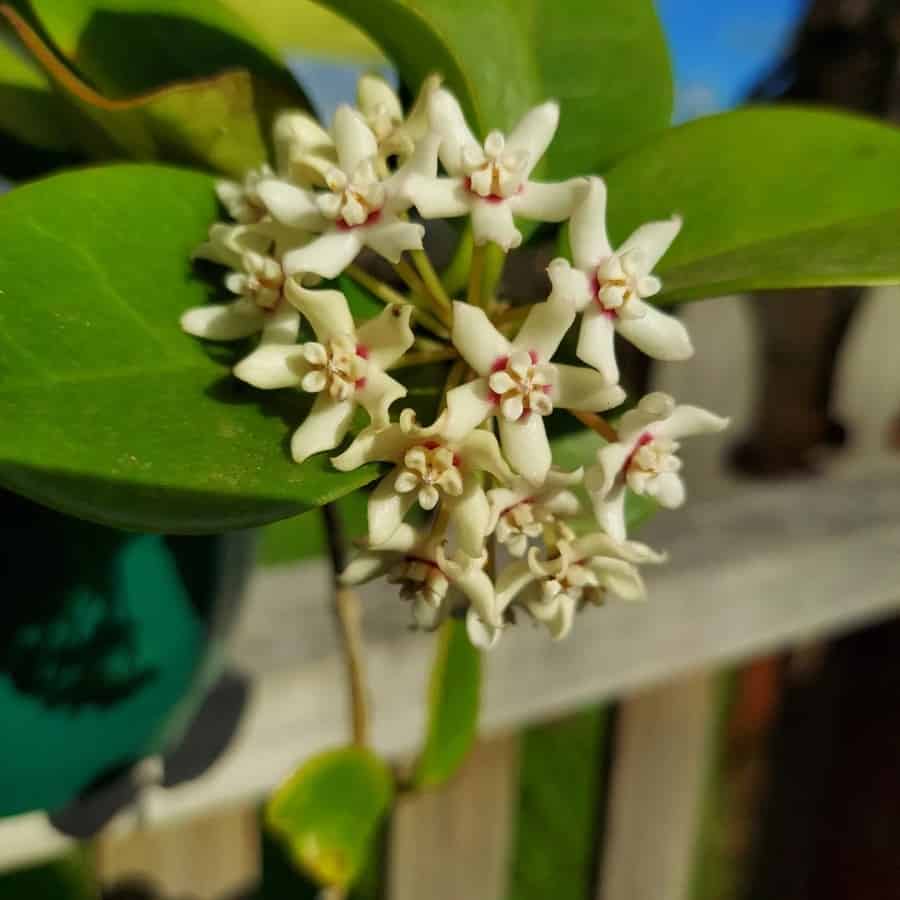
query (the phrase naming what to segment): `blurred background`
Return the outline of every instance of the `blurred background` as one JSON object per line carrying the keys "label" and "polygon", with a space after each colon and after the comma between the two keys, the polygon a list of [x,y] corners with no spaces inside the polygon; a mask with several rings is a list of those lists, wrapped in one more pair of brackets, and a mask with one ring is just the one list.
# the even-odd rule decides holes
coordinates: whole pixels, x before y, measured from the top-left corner
{"label": "blurred background", "polygon": [[[681,310],[698,350],[691,362],[668,366],[631,358],[623,370],[635,388],[655,387],[732,417],[733,429],[682,448],[692,502],[684,514],[659,515],[641,537],[672,552],[672,564],[652,577],[647,607],[595,613],[566,645],[549,647],[543,635],[520,634],[488,661],[482,743],[454,783],[425,797],[401,801],[358,896],[482,900],[887,900],[900,897],[900,489],[896,472],[900,446],[900,289],[800,291],[690,304]],[[8,610],[0,632],[0,716],[4,717],[0,781],[0,900],[25,897],[185,900],[316,896],[261,827],[259,807],[265,793],[304,755],[345,738],[340,673],[324,597],[329,588],[317,518],[294,520],[225,540],[121,535],[70,521],[6,496],[7,591],[14,601],[27,590],[34,602]],[[900,2],[884,0],[657,0],[675,60],[678,122],[751,101],[798,102],[845,107],[882,118],[900,118]],[[365,37],[311,3],[251,0],[324,118],[353,95],[359,71],[390,68]],[[420,735],[430,644],[404,631],[406,610],[376,589],[366,600],[378,747],[403,759]],[[59,529],[67,563],[39,581],[18,579],[12,561],[30,529]],[[358,519],[361,500],[341,504],[350,523]],[[584,459],[591,446],[573,438],[572,460]],[[250,0],[228,0],[239,12]]]}

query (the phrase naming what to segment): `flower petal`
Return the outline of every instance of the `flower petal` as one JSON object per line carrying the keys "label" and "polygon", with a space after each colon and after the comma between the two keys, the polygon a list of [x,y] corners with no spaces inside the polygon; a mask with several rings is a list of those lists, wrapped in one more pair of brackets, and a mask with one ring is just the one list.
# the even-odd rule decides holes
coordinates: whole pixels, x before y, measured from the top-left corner
{"label": "flower petal", "polygon": [[671,438],[677,440],[688,436],[720,432],[728,427],[731,419],[718,416],[711,412],[696,406],[688,405],[678,405],[673,411],[669,417],[653,427],[654,435]]}
{"label": "flower petal", "polygon": [[448,391],[446,398],[446,416],[444,432],[449,441],[458,441],[465,438],[495,411],[495,406],[489,395],[486,379],[480,378]]}
{"label": "flower petal", "polygon": [[498,416],[500,440],[503,451],[513,468],[531,483],[537,485],[543,484],[553,459],[542,416],[531,414],[514,421]]}
{"label": "flower petal", "polygon": [[575,609],[575,601],[567,595],[562,595],[559,599],[554,613],[545,623],[553,639],[557,641],[562,640],[570,633],[574,621]]}
{"label": "flower petal", "polygon": [[359,79],[357,85],[357,104],[360,110],[365,116],[370,117],[382,108],[390,118],[398,122],[403,119],[403,110],[398,96],[385,79],[375,74],[365,73]]}
{"label": "flower petal", "polygon": [[470,475],[464,481],[463,493],[457,498],[448,499],[445,503],[450,513],[449,521],[454,533],[458,546],[462,553],[473,558],[480,558],[483,554],[490,516],[489,503],[477,477]]}
{"label": "flower petal", "polygon": [[378,316],[367,321],[359,327],[356,333],[358,343],[369,360],[382,369],[386,369],[399,360],[412,345],[415,338],[410,326],[410,319],[412,312],[412,305],[391,305],[386,307]]}
{"label": "flower petal", "polygon": [[305,182],[321,183],[327,167],[336,165],[337,157],[333,141],[329,134],[314,117],[303,111],[288,110],[278,114],[273,128],[276,162],[279,174]]}
{"label": "flower petal", "polygon": [[501,454],[499,445],[495,436],[491,431],[480,429],[471,432],[463,440],[460,449],[464,464],[469,471],[482,472],[487,472],[500,481],[508,481],[513,478],[513,474]]}
{"label": "flower petal", "polygon": [[355,399],[367,412],[373,425],[378,426],[388,425],[389,420],[389,407],[400,398],[407,396],[407,389],[404,385],[376,367],[370,366],[364,379],[365,383],[355,391]]}
{"label": "flower petal", "polygon": [[589,186],[583,202],[575,209],[569,224],[569,236],[573,259],[575,266],[585,272],[595,269],[599,262],[611,255],[613,251],[607,236],[606,223],[606,204],[607,192],[605,182],[600,178],[591,176]]}
{"label": "flower petal", "polygon": [[393,263],[399,262],[403,252],[416,249],[422,249],[425,230],[421,224],[389,219],[375,224],[359,228],[359,235],[363,245],[367,246],[383,257]]}
{"label": "flower petal", "polygon": [[488,375],[497,361],[510,355],[513,349],[511,344],[495,327],[481,308],[455,300],[453,308],[452,342],[466,362],[481,376]]}
{"label": "flower petal", "polygon": [[361,115],[349,105],[343,104],[336,109],[332,126],[332,132],[337,151],[339,166],[348,176],[352,176],[354,172],[361,163],[377,155],[378,147],[375,136]]}
{"label": "flower petal", "polygon": [[290,346],[279,344],[261,344],[257,349],[239,362],[233,369],[235,376],[259,389],[274,389],[298,386],[303,376],[302,349],[299,345]]}
{"label": "flower petal", "polygon": [[645,431],[652,426],[652,430],[654,434],[660,433],[660,427],[664,421],[670,417],[676,408],[674,399],[669,395],[660,391],[654,391],[642,397],[636,406],[623,414],[617,428],[620,442],[631,444]]}
{"label": "flower petal", "polygon": [[382,479],[371,494],[368,504],[368,538],[371,545],[377,547],[393,535],[416,500],[416,492],[398,493],[393,487],[400,467],[396,468]]}
{"label": "flower petal", "polygon": [[459,571],[454,573],[454,581],[457,587],[467,596],[472,608],[485,623],[498,628],[501,624],[501,619],[495,596],[493,581],[478,565],[473,564],[468,566],[459,566]]}
{"label": "flower petal", "polygon": [[274,218],[283,225],[313,231],[319,231],[326,227],[328,223],[322,216],[316,203],[314,193],[291,184],[281,179],[269,179],[260,183],[257,190],[261,199]]}
{"label": "flower petal", "polygon": [[521,245],[522,237],[514,223],[512,210],[508,201],[483,200],[474,196],[470,209],[473,237],[476,245],[482,245],[491,242],[496,244],[508,251]]}
{"label": "flower petal", "polygon": [[496,580],[496,592],[499,609],[504,610],[524,590],[535,581],[536,576],[526,560],[519,560],[506,565],[499,574]]}
{"label": "flower petal", "polygon": [[487,625],[474,609],[470,608],[466,615],[466,626],[468,637],[473,646],[482,650],[489,650],[496,646],[502,633],[502,628]]}
{"label": "flower petal", "polygon": [[591,284],[587,276],[579,269],[572,267],[568,261],[562,258],[556,258],[548,265],[547,272],[551,282],[551,292],[547,302],[568,302],[574,305],[576,311],[583,311],[594,297],[591,288]]}
{"label": "flower petal", "polygon": [[551,142],[558,126],[559,118],[559,105],[554,101],[548,101],[528,111],[509,134],[506,141],[506,152],[526,151],[528,155],[528,164],[526,170],[526,177],[535,167]]}
{"label": "flower petal", "polygon": [[600,491],[590,493],[595,516],[598,523],[605,532],[616,541],[625,541],[627,536],[624,507],[626,492],[623,483],[615,486],[607,493]]}
{"label": "flower petal", "polygon": [[398,462],[414,440],[397,423],[386,427],[368,427],[361,431],[345,451],[331,460],[334,467],[341,471],[350,471],[371,461]]}
{"label": "flower petal", "polygon": [[639,317],[619,318],[616,323],[616,331],[650,357],[666,361],[678,361],[690,358],[695,352],[689,335],[683,323],[673,316],[664,313],[651,304],[645,303],[636,298],[631,301],[637,312],[639,308],[643,312]]}
{"label": "flower petal", "polygon": [[288,345],[296,343],[299,332],[300,314],[288,303],[281,301],[276,309],[265,315],[265,319],[261,337],[261,344],[281,344]]}
{"label": "flower petal", "polygon": [[354,259],[363,247],[358,228],[345,231],[332,230],[322,234],[304,246],[287,252],[283,259],[283,268],[288,275],[311,273],[319,275],[324,278],[336,278]]}
{"label": "flower petal", "polygon": [[639,572],[633,564],[620,559],[600,557],[586,562],[597,575],[601,586],[622,600],[631,601],[638,601],[646,598],[646,591],[643,580]]}
{"label": "flower petal", "polygon": [[577,357],[598,371],[607,384],[613,385],[618,383],[620,375],[615,353],[615,333],[616,329],[613,318],[605,314],[596,303],[591,303],[585,310],[582,318],[576,352]]}
{"label": "flower petal", "polygon": [[686,497],[686,491],[683,479],[676,472],[664,472],[659,475],[651,482],[652,490],[647,492],[666,509],[675,509],[683,505]]}
{"label": "flower petal", "polygon": [[234,340],[248,336],[262,330],[266,315],[254,304],[242,299],[238,299],[231,302],[222,304],[217,303],[192,308],[183,313],[180,320],[181,328],[189,334],[209,340]]}
{"label": "flower petal", "polygon": [[534,304],[512,343],[512,348],[536,354],[538,363],[546,363],[551,360],[566,333],[573,323],[576,313],[573,305],[560,299]]}
{"label": "flower petal", "polygon": [[349,429],[352,422],[355,404],[352,400],[335,401],[326,392],[318,395],[305,420],[293,434],[291,442],[291,451],[293,459],[299,463],[316,453],[332,449],[340,444]]}
{"label": "flower petal", "polygon": [[466,189],[462,179],[457,177],[433,177],[425,175],[413,174],[406,179],[403,190],[410,203],[415,206],[421,216],[426,219],[456,217],[468,214],[475,200]]}
{"label": "flower petal", "polygon": [[613,408],[623,402],[626,396],[625,392],[619,385],[610,385],[602,374],[591,369],[566,365],[556,365],[552,397],[555,406],[566,409],[601,412]]}
{"label": "flower petal", "polygon": [[557,183],[525,182],[520,192],[510,198],[510,205],[514,215],[541,222],[561,222],[571,217],[575,209],[584,196],[588,185],[587,179],[580,177]]}
{"label": "flower petal", "polygon": [[653,222],[640,226],[615,252],[621,257],[629,253],[636,253],[640,261],[640,267],[643,273],[648,274],[653,271],[658,262],[668,249],[681,229],[682,221],[681,216],[674,216],[668,220]]}
{"label": "flower petal", "polygon": [[600,499],[605,499],[611,492],[633,448],[633,443],[613,442],[602,447],[597,451],[596,464],[588,468],[585,474],[585,487],[592,494],[598,495]]}
{"label": "flower petal", "polygon": [[440,158],[448,174],[457,175],[462,172],[462,151],[465,146],[481,146],[467,124],[459,102],[450,92],[444,89],[438,89],[432,94],[429,104],[429,119],[432,130],[441,137]]}
{"label": "flower petal", "polygon": [[291,304],[306,317],[320,343],[326,344],[333,338],[340,335],[353,335],[355,326],[346,298],[340,291],[321,289],[312,290],[304,287],[292,279],[286,283],[285,293]]}
{"label": "flower petal", "polygon": [[[428,204],[428,190],[440,192],[443,187],[435,182],[456,182],[458,179],[437,179],[438,150],[440,139],[435,135],[428,135],[418,142],[413,152],[403,165],[383,182],[386,196],[385,210],[395,215],[405,211],[414,203],[420,192],[424,192],[423,203]],[[451,208],[449,215],[461,215],[464,211],[454,213]],[[423,216],[430,218],[424,212],[420,210]]]}

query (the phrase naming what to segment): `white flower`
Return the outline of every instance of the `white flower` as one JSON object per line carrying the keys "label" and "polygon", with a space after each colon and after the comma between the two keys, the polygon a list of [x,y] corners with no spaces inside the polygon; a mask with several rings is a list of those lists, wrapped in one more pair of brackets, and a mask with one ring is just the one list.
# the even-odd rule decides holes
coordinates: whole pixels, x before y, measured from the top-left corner
{"label": "white flower", "polygon": [[480,308],[455,301],[452,340],[462,357],[480,377],[447,393],[447,430],[450,435],[464,436],[488,417],[497,416],[502,449],[513,468],[533,484],[542,485],[551,465],[551,452],[543,420],[555,408],[592,411],[608,410],[622,402],[626,394],[620,387],[608,385],[602,376],[590,369],[552,363],[551,358],[575,317],[571,304],[550,302],[535,303],[515,339],[510,341],[497,330]]}
{"label": "white flower", "polygon": [[[575,612],[584,604],[602,604],[608,592],[625,600],[639,600],[645,597],[645,588],[635,563],[661,563],[665,558],[645,545],[634,542],[618,542],[604,534],[595,533],[570,541],[560,541],[552,558],[541,561],[537,547],[531,547],[527,560],[513,562],[503,570],[497,580],[496,591],[498,609],[503,613],[514,600],[522,604],[535,620],[545,625],[555,639],[562,639],[570,632]],[[499,637],[499,630],[483,627],[473,637],[487,641],[487,646],[492,646]]]}
{"label": "white flower", "polygon": [[637,406],[623,415],[618,426],[618,440],[599,449],[597,453],[597,464],[586,471],[585,483],[590,493],[598,523],[615,540],[624,540],[626,533],[624,510],[626,488],[654,499],[665,508],[676,508],[684,502],[685,488],[680,475],[681,461],[676,455],[680,439],[687,436],[721,431],[728,426],[729,420],[697,407],[688,405],[676,406],[672,397],[658,391],[644,396]]}
{"label": "white flower", "polygon": [[286,110],[277,115],[273,130],[277,175],[301,186],[323,185],[326,171],[337,164],[337,153],[331,136],[314,117],[304,111]]}
{"label": "white flower", "polygon": [[451,605],[461,600],[475,610],[479,619],[497,628],[500,624],[492,581],[483,569],[487,559],[487,553],[475,560],[460,554],[448,558],[443,542],[434,536],[424,535],[407,524],[402,524],[385,543],[378,547],[365,550],[354,559],[341,575],[341,582],[350,585],[363,583],[385,574],[392,583],[399,585],[401,596],[411,602],[414,620],[419,627],[429,629],[436,628],[451,610]]}
{"label": "white flower", "polygon": [[271,179],[258,184],[258,193],[276,220],[287,226],[314,232],[319,235],[306,245],[286,253],[283,262],[288,275],[314,274],[327,278],[336,277],[354,260],[363,247],[369,247],[392,262],[398,262],[403,251],[422,248],[423,226],[406,221],[399,216],[410,206],[404,187],[412,172],[431,173],[435,170],[437,138],[427,137],[420,144],[411,158],[395,173],[383,178],[376,167],[378,148],[376,137],[358,112],[346,105],[337,108],[333,128],[338,164],[327,169],[324,174],[327,190],[318,192],[302,188],[279,179]]}
{"label": "white flower", "polygon": [[449,177],[437,177],[432,173],[416,174],[410,177],[407,187],[410,199],[425,219],[471,215],[475,243],[493,242],[508,250],[520,245],[522,238],[512,219],[516,216],[539,221],[558,222],[570,217],[586,186],[586,178],[577,178],[559,183],[541,183],[530,180],[530,175],[549,145],[557,128],[559,111],[557,103],[548,102],[529,111],[507,137],[493,130],[481,145],[469,128],[456,98],[445,89],[438,89],[432,96],[429,113],[432,130],[441,138],[440,157]]}
{"label": "white flower", "polygon": [[296,386],[317,396],[305,420],[293,435],[291,446],[293,458],[300,463],[313,454],[336,447],[348,432],[357,406],[362,406],[375,425],[387,425],[389,405],[406,394],[406,388],[386,373],[386,369],[402,356],[415,340],[409,324],[411,306],[388,306],[380,315],[355,328],[345,295],[333,290],[306,290],[290,280],[287,284],[287,297],[309,321],[318,340],[299,345],[263,345],[234,368],[238,377],[258,388],[269,389]]}
{"label": "white flower", "polygon": [[380,429],[365,429],[344,453],[332,460],[335,467],[342,471],[349,471],[371,461],[391,462],[395,466],[373,491],[368,504],[369,541],[376,547],[391,537],[416,502],[426,512],[439,507],[464,554],[477,558],[483,553],[490,515],[488,501],[481,483],[481,473],[487,473],[502,481],[512,479],[512,473],[503,459],[494,434],[484,430],[474,430],[460,439],[452,440],[446,436],[444,415],[429,427],[417,426],[413,410],[406,409],[401,414],[399,423]]}
{"label": "white flower", "polygon": [[578,514],[580,505],[577,497],[569,488],[581,483],[583,473],[581,467],[571,473],[551,468],[542,487],[536,488],[524,478],[518,478],[507,487],[494,488],[487,493],[491,514],[488,528],[500,544],[505,545],[510,554],[517,557],[524,556],[530,539],[537,538],[544,534],[545,528],[552,528],[557,538],[575,538],[565,521]]}
{"label": "white flower", "polygon": [[568,226],[574,266],[559,257],[547,268],[553,287],[552,295],[572,302],[583,316],[577,349],[578,357],[601,372],[609,383],[618,383],[619,376],[614,347],[614,336],[616,332],[653,358],[669,361],[684,360],[693,355],[693,348],[688,332],[680,321],[643,301],[660,291],[661,284],[651,271],[678,234],[682,220],[678,217],[641,226],[614,252],[606,234],[606,187],[601,178],[591,178],[586,199],[575,210]]}
{"label": "white flower", "polygon": [[237,222],[243,224],[251,224],[261,220],[269,213],[257,191],[260,182],[274,176],[269,164],[264,164],[248,171],[242,183],[226,179],[217,181],[215,187],[216,194],[230,216]]}

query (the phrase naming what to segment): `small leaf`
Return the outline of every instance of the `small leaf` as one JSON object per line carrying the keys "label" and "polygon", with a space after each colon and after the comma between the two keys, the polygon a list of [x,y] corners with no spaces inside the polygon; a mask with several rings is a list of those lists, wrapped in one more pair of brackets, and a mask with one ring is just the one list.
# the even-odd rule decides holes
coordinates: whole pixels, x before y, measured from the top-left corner
{"label": "small leaf", "polygon": [[543,98],[556,98],[561,104],[560,127],[548,151],[546,176],[557,178],[584,175],[607,168],[613,160],[643,143],[651,135],[667,126],[671,118],[673,99],[672,74],[666,40],[652,0],[527,0],[518,0],[513,7],[525,25],[538,62]]}
{"label": "small leaf", "polygon": [[878,284],[900,280],[900,129],[849,114],[798,108],[753,108],[706,118],[672,129],[644,148],[628,156],[608,173],[611,236],[618,243],[640,224],[679,213],[685,218],[682,232],[657,268],[664,281],[661,302],[675,302],[749,290],[830,285]]}
{"label": "small leaf", "polygon": [[375,4],[369,0],[315,0],[345,17],[368,33],[384,50],[397,67],[405,84],[416,88],[427,75],[435,71],[442,74],[463,105],[474,129],[484,135],[492,128],[509,129],[527,109],[543,99],[532,45],[520,16],[511,3],[479,0],[384,0]]}
{"label": "small leaf", "polygon": [[415,772],[414,784],[419,787],[432,787],[443,783],[453,775],[464,761],[476,737],[480,702],[481,668],[481,653],[469,642],[464,621],[449,620],[440,628],[437,652],[431,676],[429,691],[429,721],[426,741]]}
{"label": "small leaf", "polygon": [[374,465],[345,474],[335,471],[324,453],[299,466],[290,459],[286,442],[309,408],[307,396],[296,390],[260,392],[236,380],[221,361],[234,362],[247,347],[205,344],[180,332],[179,315],[187,308],[208,301],[210,285],[193,275],[189,257],[217,214],[212,179],[206,175],[152,165],[118,165],[67,173],[19,188],[0,198],[0,415],[0,483],[60,511],[106,524],[145,531],[213,532],[259,524],[294,515],[356,489],[378,476]]}
{"label": "small leaf", "polygon": [[83,82],[58,59],[20,16],[9,8],[0,7],[35,60],[40,64],[70,108],[73,136],[89,154],[99,158],[165,159],[209,168],[240,178],[247,170],[265,161],[268,155],[266,141],[272,115],[261,117],[256,105],[261,90],[258,81],[246,71],[230,71],[205,79],[176,85],[126,100],[109,100]]}
{"label": "small leaf", "polygon": [[266,821],[269,828],[288,845],[294,861],[322,884],[346,887],[357,877],[365,861],[379,824],[389,807],[393,794],[393,783],[388,767],[370,751],[358,746],[323,752],[307,761],[274,793],[267,806]]}

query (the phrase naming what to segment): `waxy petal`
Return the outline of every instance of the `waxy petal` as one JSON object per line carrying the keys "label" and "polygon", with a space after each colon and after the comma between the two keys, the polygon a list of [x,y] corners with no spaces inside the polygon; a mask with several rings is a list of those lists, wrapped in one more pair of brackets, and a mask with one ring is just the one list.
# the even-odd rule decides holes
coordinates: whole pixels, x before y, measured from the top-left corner
{"label": "waxy petal", "polygon": [[377,155],[378,145],[374,134],[359,112],[348,105],[342,104],[336,110],[332,126],[332,132],[337,151],[339,166],[348,176],[352,176],[359,165]]}
{"label": "waxy petal", "polygon": [[398,263],[403,253],[408,250],[422,249],[425,230],[421,224],[397,220],[387,220],[363,227],[358,229],[362,243],[393,263]]}
{"label": "waxy petal", "polygon": [[558,127],[559,117],[559,105],[554,101],[548,101],[529,110],[509,134],[506,141],[506,152],[525,151],[528,155],[528,162],[525,172],[527,177],[535,167],[548,148]]}
{"label": "waxy petal", "polygon": [[500,481],[507,481],[513,479],[513,474],[500,452],[500,448],[496,438],[492,432],[484,429],[479,429],[473,431],[465,437],[460,446],[460,451],[465,466],[471,471],[487,472]]}
{"label": "waxy petal", "polygon": [[585,195],[588,183],[585,178],[574,178],[563,182],[551,183],[542,183],[531,181],[526,181],[519,192],[509,199],[510,207],[514,215],[541,222],[561,222],[571,217],[574,211]]}
{"label": "waxy petal", "polygon": [[484,545],[488,530],[490,511],[487,497],[477,478],[471,475],[464,480],[463,494],[456,498],[446,501],[450,514],[450,526],[453,530],[460,550],[469,557],[480,558],[484,551]]}
{"label": "waxy petal", "polygon": [[399,98],[393,89],[384,78],[374,74],[366,73],[359,78],[357,85],[357,105],[364,115],[368,117],[373,115],[381,106],[392,120],[399,122],[403,120],[403,109]]}
{"label": "waxy petal", "polygon": [[371,495],[368,504],[368,538],[371,545],[377,547],[393,535],[416,500],[416,492],[398,493],[394,488],[399,466],[380,481]]}
{"label": "waxy petal", "polygon": [[496,407],[490,397],[486,379],[481,378],[453,389],[446,394],[446,418],[445,433],[450,441],[464,439],[486,419],[494,413]]}
{"label": "waxy petal", "polygon": [[499,359],[509,356],[513,351],[513,346],[495,327],[481,308],[455,300],[453,308],[452,342],[466,362],[480,375],[488,375]]}
{"label": "waxy petal", "polygon": [[598,492],[591,492],[591,498],[596,520],[602,529],[611,537],[617,541],[625,541],[627,536],[625,517],[625,502],[626,492],[624,484],[617,484],[608,493]]}
{"label": "waxy petal", "polygon": [[393,304],[388,306],[376,317],[365,322],[357,329],[357,340],[367,358],[382,369],[386,369],[399,360],[413,344],[415,337],[410,326],[412,306],[407,304],[403,305]]}
{"label": "waxy petal", "polygon": [[512,467],[531,483],[537,485],[543,484],[553,459],[542,416],[531,414],[514,421],[501,417],[497,418],[502,449]]}
{"label": "waxy petal", "polygon": [[366,410],[374,426],[383,426],[389,423],[389,407],[398,400],[406,396],[408,388],[378,368],[370,367],[365,377],[365,383],[357,388],[355,394],[355,400]]}
{"label": "waxy petal", "polygon": [[282,300],[276,309],[266,314],[260,342],[262,344],[279,344],[290,345],[295,344],[299,333],[300,315],[290,304]]}
{"label": "waxy petal", "polygon": [[314,117],[303,111],[288,110],[279,114],[275,121],[273,133],[278,174],[305,182],[323,183],[324,175],[328,168],[337,164],[336,148],[330,135]]}
{"label": "waxy petal", "polygon": [[284,225],[311,231],[320,231],[329,225],[328,221],[322,216],[316,201],[314,193],[279,179],[270,179],[260,183],[257,189],[260,197],[274,218]]}
{"label": "waxy petal", "polygon": [[336,278],[356,258],[363,245],[360,234],[360,229],[352,229],[345,231],[333,230],[322,234],[305,246],[292,250],[285,254],[283,260],[283,268],[288,275],[312,273],[325,278]]}
{"label": "waxy petal", "polygon": [[595,303],[591,303],[585,310],[581,322],[576,353],[577,357],[588,365],[597,370],[608,385],[618,384],[620,375],[615,352],[615,335],[616,329],[613,318],[609,316]]}
{"label": "waxy petal", "polygon": [[369,427],[360,432],[345,451],[331,460],[334,467],[341,471],[350,471],[371,461],[392,462],[399,462],[411,444],[415,443],[416,438],[403,431],[399,425],[395,424],[385,427]]}
{"label": "waxy petal", "polygon": [[597,451],[596,464],[588,469],[585,474],[585,486],[589,492],[603,500],[612,491],[633,448],[632,443],[613,442],[602,447]]}
{"label": "waxy petal", "polygon": [[573,304],[576,311],[583,311],[595,296],[592,290],[589,278],[579,269],[572,267],[568,261],[562,258],[555,258],[549,265],[547,269],[548,276],[551,282],[551,292],[547,302],[567,302]]}
{"label": "waxy petal", "polygon": [[352,422],[355,404],[352,400],[338,401],[334,400],[326,393],[320,393],[317,397],[304,421],[292,436],[291,445],[292,458],[300,464],[313,454],[332,449],[340,444],[347,433]]}
{"label": "waxy petal", "polygon": [[453,582],[467,596],[472,608],[482,621],[493,627],[500,627],[502,622],[496,601],[493,582],[489,576],[481,569],[476,564],[468,566],[454,566]]}
{"label": "waxy petal", "polygon": [[471,643],[477,648],[483,650],[489,650],[496,646],[502,633],[502,628],[489,625],[470,607],[466,615],[466,624],[467,634]]}
{"label": "waxy petal", "polygon": [[253,352],[238,363],[233,370],[236,377],[260,389],[276,389],[296,386],[300,384],[304,370],[302,350],[300,346],[289,346],[281,344],[261,345]]}
{"label": "waxy petal", "polygon": [[606,218],[607,188],[604,181],[597,177],[591,177],[585,197],[573,213],[569,226],[569,238],[575,267],[586,273],[594,269],[603,260],[612,255],[613,251],[607,235]]}
{"label": "waxy petal", "polygon": [[494,242],[507,251],[514,249],[521,244],[522,236],[514,224],[513,213],[508,201],[483,200],[473,196],[470,207],[473,236],[476,246]]}
{"label": "waxy petal", "polygon": [[679,361],[687,359],[693,355],[694,349],[689,335],[683,323],[673,316],[662,312],[652,305],[633,298],[632,304],[643,313],[638,317],[618,319],[616,323],[616,331],[650,357],[665,361]]}
{"label": "waxy petal", "polygon": [[669,417],[652,428],[652,434],[677,440],[688,436],[720,432],[728,427],[731,419],[716,415],[702,408],[690,405],[679,405],[674,409]]}
{"label": "waxy petal", "polygon": [[642,397],[636,407],[629,410],[621,417],[617,430],[620,442],[631,445],[639,438],[642,433],[652,426],[653,433],[658,433],[659,424],[672,415],[676,407],[674,399],[664,392],[656,391]]}
{"label": "waxy petal", "polygon": [[533,306],[512,343],[513,349],[536,353],[538,363],[546,363],[550,361],[575,319],[575,309],[570,303],[555,300],[538,303]]}
{"label": "waxy petal", "polygon": [[429,119],[432,130],[441,137],[440,158],[445,169],[453,176],[462,173],[462,152],[464,147],[479,147],[480,144],[468,126],[458,100],[446,89],[438,89],[432,95],[429,104]]}
{"label": "waxy petal", "polygon": [[333,338],[340,335],[353,335],[355,330],[354,322],[345,296],[340,291],[328,289],[319,289],[311,290],[290,279],[286,284],[285,293],[289,302],[305,316],[321,344],[326,344]]}
{"label": "waxy petal", "polygon": [[623,402],[626,396],[625,392],[619,385],[610,385],[602,374],[591,369],[566,365],[555,365],[555,379],[551,396],[555,406],[565,409],[600,412],[613,408]]}
{"label": "waxy petal", "polygon": [[496,581],[497,602],[501,610],[505,610],[507,606],[517,598],[519,594],[531,585],[536,579],[536,575],[526,560],[519,560],[506,565],[499,574]]}
{"label": "waxy petal", "polygon": [[183,313],[180,320],[181,328],[189,334],[209,340],[234,340],[249,336],[261,330],[265,321],[265,314],[256,306],[243,298],[228,303],[204,305],[192,308]]}
{"label": "waxy petal", "polygon": [[674,215],[671,219],[644,224],[634,231],[628,239],[615,252],[621,257],[634,252],[640,260],[640,271],[644,274],[651,273],[659,261],[674,241],[682,226],[682,218]]}
{"label": "waxy petal", "polygon": [[662,506],[667,509],[675,509],[684,504],[686,496],[686,489],[682,479],[676,472],[665,472],[658,475],[651,483],[652,489],[646,492]]}
{"label": "waxy petal", "polygon": [[[386,196],[385,210],[394,215],[404,212],[420,198],[427,207],[429,191],[436,191],[440,194],[443,182],[453,182],[457,179],[437,179],[437,164],[440,139],[435,135],[428,135],[419,142],[411,155],[401,167],[383,182]],[[455,213],[451,211],[440,215],[462,215],[464,211]],[[427,218],[436,217],[425,214],[421,209],[420,214]]]}
{"label": "waxy petal", "polygon": [[415,206],[421,216],[426,219],[441,218],[452,218],[468,214],[474,199],[466,189],[462,179],[457,177],[434,177],[426,175],[413,174],[406,179],[403,189],[410,204]]}

